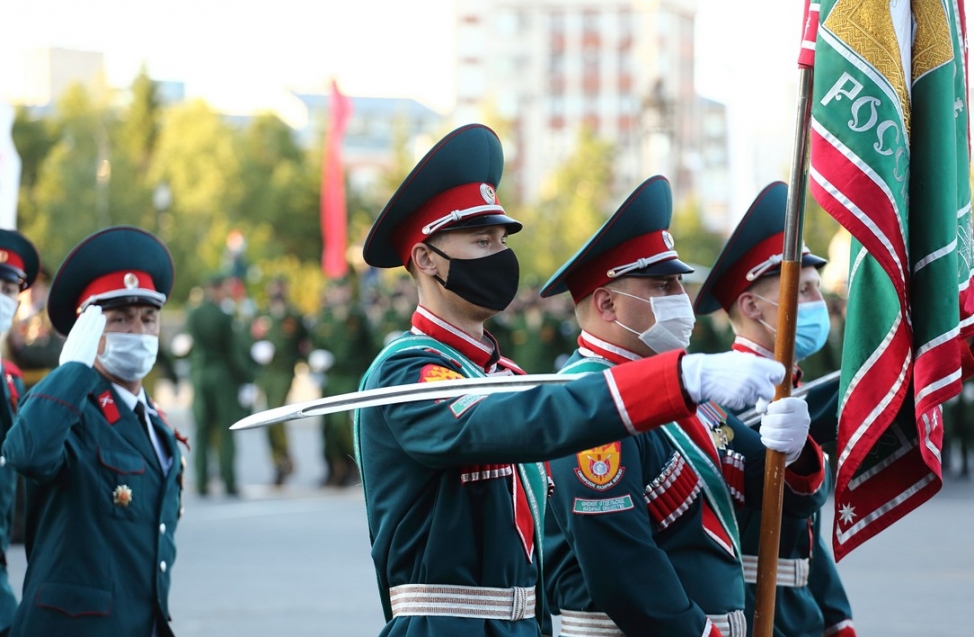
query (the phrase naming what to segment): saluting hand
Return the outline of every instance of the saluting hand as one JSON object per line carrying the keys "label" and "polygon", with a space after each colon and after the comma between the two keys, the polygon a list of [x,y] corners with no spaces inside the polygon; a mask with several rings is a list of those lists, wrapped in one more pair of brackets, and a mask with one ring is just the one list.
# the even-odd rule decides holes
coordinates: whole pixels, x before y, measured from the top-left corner
{"label": "saluting hand", "polygon": [[784,379],[785,369],[779,362],[740,352],[732,351],[718,354],[689,354],[682,358],[682,376],[684,387],[692,400],[697,403],[713,401],[725,407],[735,410],[751,407],[760,399],[769,400],[773,398],[776,385]]}
{"label": "saluting hand", "polygon": [[70,331],[63,345],[59,359],[59,363],[63,365],[68,362],[80,362],[87,366],[92,367],[98,352],[99,343],[106,324],[106,319],[100,306],[92,304],[88,306],[79,317]]}

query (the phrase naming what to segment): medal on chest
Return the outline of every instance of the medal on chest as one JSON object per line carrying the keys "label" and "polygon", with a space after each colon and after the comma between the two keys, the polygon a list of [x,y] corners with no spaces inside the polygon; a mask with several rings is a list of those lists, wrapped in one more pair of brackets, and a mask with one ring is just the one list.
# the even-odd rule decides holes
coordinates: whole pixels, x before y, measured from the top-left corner
{"label": "medal on chest", "polygon": [[722,451],[726,450],[729,444],[734,438],[734,430],[727,424],[727,413],[714,403],[708,403],[698,406],[697,415],[700,421],[708,430],[715,446],[718,450]]}

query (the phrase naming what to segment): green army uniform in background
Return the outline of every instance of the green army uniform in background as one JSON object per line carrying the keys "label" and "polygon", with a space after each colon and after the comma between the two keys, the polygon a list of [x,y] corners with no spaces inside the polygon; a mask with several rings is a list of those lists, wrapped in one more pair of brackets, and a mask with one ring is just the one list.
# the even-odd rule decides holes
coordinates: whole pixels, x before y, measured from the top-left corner
{"label": "green army uniform in background", "polygon": [[[351,286],[347,283],[333,283],[336,289],[329,291],[326,302],[314,327],[312,336],[314,347],[329,351],[335,359],[323,378],[322,395],[329,396],[356,391],[362,376],[368,368],[378,350],[366,315],[352,297]],[[353,460],[352,419],[350,411],[324,415],[322,425],[323,457],[328,470],[321,483],[325,486],[350,486],[358,481],[359,472]]]}
{"label": "green army uniform in background", "polygon": [[237,488],[234,464],[236,447],[228,427],[245,415],[245,410],[240,404],[238,397],[241,386],[253,380],[251,365],[245,356],[243,337],[235,324],[234,318],[222,309],[218,302],[208,296],[187,314],[186,330],[192,339],[190,379],[194,390],[193,413],[196,425],[196,443],[194,462],[198,494],[208,494],[208,451],[213,445],[218,448],[220,475],[228,495],[237,495]]}
{"label": "green army uniform in background", "polygon": [[[279,306],[272,302],[272,306],[261,312],[255,319],[251,332],[254,339],[267,341],[274,347],[271,359],[260,367],[257,373],[256,384],[264,394],[268,409],[279,407],[285,404],[295,376],[295,365],[306,357],[309,343],[309,334],[302,315],[295,307],[283,302]],[[272,459],[275,469],[275,484],[281,485],[285,478],[293,472],[293,463],[289,453],[287,433],[284,423],[276,423],[266,428]]]}
{"label": "green army uniform in background", "polygon": [[527,373],[554,373],[559,356],[572,352],[574,345],[562,334],[562,320],[545,312],[540,299],[532,298],[512,319],[511,339],[513,347],[513,358]]}

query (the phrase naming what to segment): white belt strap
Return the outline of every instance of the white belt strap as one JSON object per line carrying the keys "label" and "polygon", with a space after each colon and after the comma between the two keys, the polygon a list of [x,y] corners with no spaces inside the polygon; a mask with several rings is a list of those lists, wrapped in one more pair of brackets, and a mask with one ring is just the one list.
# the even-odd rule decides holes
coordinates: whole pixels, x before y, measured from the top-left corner
{"label": "white belt strap", "polygon": [[497,588],[439,585],[426,585],[414,584],[393,587],[389,590],[391,607],[393,616],[420,616],[427,615],[516,621],[535,617],[536,598],[534,588]]}
{"label": "white belt strap", "polygon": [[[808,558],[797,558],[793,559],[779,558],[777,566],[777,575],[776,582],[778,586],[800,588],[808,585],[810,567]],[[757,584],[758,562],[757,556],[744,555],[742,559],[745,577],[745,581],[750,584]]]}
{"label": "white belt strap", "polygon": [[562,609],[560,613],[561,619],[561,626],[560,633],[561,637],[625,637],[624,634],[607,614],[600,612],[570,611]]}
{"label": "white belt strap", "polygon": [[709,619],[725,637],[745,637],[747,633],[747,623],[745,614],[743,610],[738,610],[722,615],[708,615]]}
{"label": "white belt strap", "polygon": [[[624,633],[619,629],[607,614],[600,612],[570,611],[561,609],[561,637],[625,637]],[[716,626],[725,637],[745,637],[747,630],[745,614],[741,609],[722,615],[708,615],[708,619]]]}

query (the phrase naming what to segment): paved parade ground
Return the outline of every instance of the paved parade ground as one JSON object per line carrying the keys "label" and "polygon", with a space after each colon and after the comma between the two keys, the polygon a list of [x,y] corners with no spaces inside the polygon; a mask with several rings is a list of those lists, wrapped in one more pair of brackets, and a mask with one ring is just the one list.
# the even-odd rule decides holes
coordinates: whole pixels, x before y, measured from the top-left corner
{"label": "paved parade ground", "polygon": [[[383,623],[370,556],[361,489],[323,489],[316,486],[323,472],[317,421],[297,421],[288,426],[298,471],[284,488],[271,487],[272,473],[264,430],[235,432],[242,497],[232,500],[217,494],[203,500],[187,487],[184,516],[177,532],[178,556],[173,576],[170,604],[176,637],[320,637],[324,636],[367,637],[378,635]],[[851,600],[859,637],[965,637],[974,634],[970,612],[974,599],[974,483],[949,479],[940,494],[886,531],[863,545],[838,565]],[[168,405],[170,419],[179,429],[193,431],[185,390]],[[8,556],[12,585],[19,592],[25,566],[23,546],[15,545]],[[826,524],[831,527],[831,501]]]}

